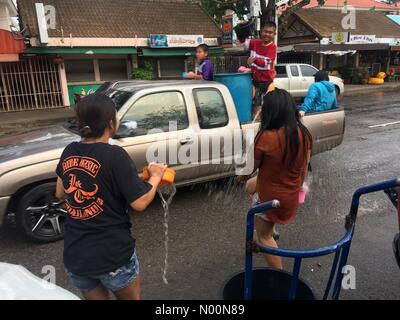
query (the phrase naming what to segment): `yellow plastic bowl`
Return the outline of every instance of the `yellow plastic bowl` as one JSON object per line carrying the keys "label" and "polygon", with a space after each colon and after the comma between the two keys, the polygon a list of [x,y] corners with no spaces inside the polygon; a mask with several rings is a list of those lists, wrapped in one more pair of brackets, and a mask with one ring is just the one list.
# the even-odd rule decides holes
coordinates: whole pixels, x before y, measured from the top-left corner
{"label": "yellow plastic bowl", "polygon": [[384,83],[384,79],[373,77],[371,77],[368,82],[369,84],[376,85],[380,85]]}
{"label": "yellow plastic bowl", "polygon": [[[168,168],[167,168],[163,176],[162,180],[160,184],[165,186],[166,185],[172,185],[174,182],[176,175],[176,171],[172,169]],[[146,182],[147,181],[150,179],[150,176],[147,165],[143,170],[143,178]]]}

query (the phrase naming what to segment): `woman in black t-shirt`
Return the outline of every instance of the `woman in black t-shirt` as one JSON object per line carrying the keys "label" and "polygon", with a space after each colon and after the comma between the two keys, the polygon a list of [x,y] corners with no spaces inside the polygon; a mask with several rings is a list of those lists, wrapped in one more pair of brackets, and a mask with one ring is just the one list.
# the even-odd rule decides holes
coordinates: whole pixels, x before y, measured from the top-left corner
{"label": "woman in black t-shirt", "polygon": [[136,255],[135,242],[130,231],[131,225],[127,210],[129,206],[137,211],[144,211],[154,198],[166,166],[161,164],[149,164],[150,179],[147,183],[142,180],[138,176],[135,164],[123,148],[108,143],[110,138],[118,131],[120,121],[113,101],[105,95],[96,94],[90,95],[79,101],[76,108],[80,134],[82,138],[82,142],[74,142],[65,148],[56,170],[58,177],[56,195],[60,199],[65,198],[67,214],[65,229],[64,254],[64,265],[73,283],[83,294],[86,299],[93,300],[109,299],[109,290],[119,299],[140,299],[139,263]]}

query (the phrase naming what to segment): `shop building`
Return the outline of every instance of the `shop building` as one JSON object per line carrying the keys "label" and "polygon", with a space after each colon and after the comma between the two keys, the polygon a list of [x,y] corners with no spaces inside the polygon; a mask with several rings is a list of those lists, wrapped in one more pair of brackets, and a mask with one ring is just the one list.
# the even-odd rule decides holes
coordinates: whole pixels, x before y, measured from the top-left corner
{"label": "shop building", "polygon": [[310,3],[304,7],[305,9],[314,8],[318,8],[328,10],[337,10],[345,6],[351,6],[358,10],[370,10],[373,8],[374,11],[380,12],[384,12],[388,14],[391,13],[396,13],[400,11],[400,7],[395,3],[391,3],[382,1],[372,0],[325,0],[323,5],[321,7],[317,0],[310,0]]}
{"label": "shop building", "polygon": [[384,12],[360,10],[356,12],[356,23],[354,29],[343,29],[342,21],[346,14],[339,10],[319,9],[302,9],[295,12],[280,25],[279,36],[279,53],[278,60],[282,63],[306,63],[311,64],[318,68],[341,74],[345,78],[351,78],[351,69],[363,67],[368,69],[369,75],[374,75],[381,71],[388,72],[393,55],[393,50],[400,42],[400,26],[387,17]]}
{"label": "shop building", "polygon": [[43,89],[40,82],[38,83],[34,78],[39,75],[32,73],[37,65],[29,59],[21,56],[25,48],[23,37],[14,29],[12,19],[17,16],[17,10],[12,0],[0,0],[0,112],[6,112],[23,110],[31,108],[35,108],[38,106],[37,99],[46,98],[46,90]]}
{"label": "shop building", "polygon": [[[211,55],[223,55],[223,49],[219,47],[221,29],[203,9],[197,1],[190,2],[183,0],[84,0],[46,0],[40,1],[43,7],[38,13],[37,6],[38,0],[18,0],[18,7],[21,26],[30,43],[24,54],[33,57],[45,57],[52,60],[58,69],[64,106],[73,104],[74,94],[89,93],[95,90],[106,81],[114,80],[131,79],[133,70],[150,70],[152,78],[159,79],[180,78],[183,72],[194,69],[195,47],[201,43],[207,43],[211,48]],[[46,23],[45,31],[39,27],[44,16]]]}

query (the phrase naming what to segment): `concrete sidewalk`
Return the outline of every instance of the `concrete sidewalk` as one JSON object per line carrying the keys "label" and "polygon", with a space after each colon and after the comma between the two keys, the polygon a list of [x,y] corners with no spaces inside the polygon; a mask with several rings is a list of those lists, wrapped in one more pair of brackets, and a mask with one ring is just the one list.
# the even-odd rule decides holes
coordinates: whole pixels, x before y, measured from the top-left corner
{"label": "concrete sidewalk", "polygon": [[59,123],[62,123],[69,119],[74,118],[75,114],[74,109],[70,107],[66,108],[48,109],[35,110],[33,111],[25,111],[5,113],[0,113],[0,136],[5,134],[24,130],[25,129],[30,129],[43,127]]}
{"label": "concrete sidewalk", "polygon": [[388,82],[381,85],[354,85],[348,84],[350,85],[345,85],[345,89],[344,96],[348,96],[362,93],[373,92],[384,92],[389,91],[400,90],[400,82]]}

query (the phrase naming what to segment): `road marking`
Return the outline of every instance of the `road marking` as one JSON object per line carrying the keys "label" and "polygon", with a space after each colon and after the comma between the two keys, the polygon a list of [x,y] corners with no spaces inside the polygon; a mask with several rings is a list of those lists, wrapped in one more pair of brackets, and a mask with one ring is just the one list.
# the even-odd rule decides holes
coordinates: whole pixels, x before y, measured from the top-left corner
{"label": "road marking", "polygon": [[397,124],[400,124],[400,121],[395,121],[397,122],[391,122],[377,125],[369,126],[369,128],[385,127]]}

